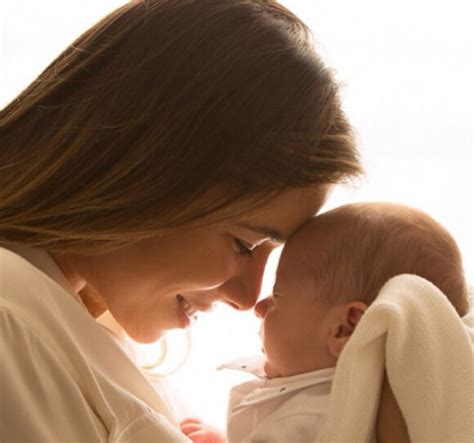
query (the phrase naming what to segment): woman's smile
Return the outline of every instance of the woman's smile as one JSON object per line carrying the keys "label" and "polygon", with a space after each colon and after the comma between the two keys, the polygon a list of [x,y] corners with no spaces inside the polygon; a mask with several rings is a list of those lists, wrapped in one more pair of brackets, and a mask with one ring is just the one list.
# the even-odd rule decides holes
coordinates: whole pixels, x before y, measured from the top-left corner
{"label": "woman's smile", "polygon": [[179,313],[181,321],[180,327],[184,328],[188,327],[192,321],[197,319],[197,314],[198,310],[194,307],[190,305],[186,299],[180,294],[178,294],[177,297],[180,309]]}
{"label": "woman's smile", "polygon": [[213,303],[208,303],[205,305],[201,304],[200,306],[191,303],[186,297],[181,294],[177,294],[177,298],[180,308],[180,314],[183,328],[188,327],[193,321],[197,320],[199,312],[210,312],[213,308]]}

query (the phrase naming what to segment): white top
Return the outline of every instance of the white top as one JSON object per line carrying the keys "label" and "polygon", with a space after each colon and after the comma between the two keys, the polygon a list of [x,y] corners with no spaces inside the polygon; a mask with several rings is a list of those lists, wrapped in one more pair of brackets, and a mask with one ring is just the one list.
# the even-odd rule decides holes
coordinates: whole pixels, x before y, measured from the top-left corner
{"label": "white top", "polygon": [[245,442],[286,443],[317,442],[325,422],[332,381],[336,368],[328,368],[292,376],[272,379],[261,377],[261,372],[256,369],[246,362],[245,364],[229,364],[221,367],[236,369],[240,369],[257,375],[258,379],[235,386],[230,393],[227,429],[227,438],[229,443]]}
{"label": "white top", "polygon": [[45,252],[33,248],[0,248],[0,323],[1,327],[0,346],[1,358],[0,371],[1,389],[0,412],[0,438],[2,442],[128,442],[190,442],[179,430],[176,421],[165,402],[121,348],[87,311],[52,258]]}

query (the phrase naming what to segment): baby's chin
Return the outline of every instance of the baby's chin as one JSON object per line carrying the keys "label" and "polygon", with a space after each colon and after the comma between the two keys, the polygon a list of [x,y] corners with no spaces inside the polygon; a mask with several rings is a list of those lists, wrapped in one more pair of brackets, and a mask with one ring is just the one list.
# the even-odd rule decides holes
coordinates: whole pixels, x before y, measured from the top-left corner
{"label": "baby's chin", "polygon": [[281,372],[272,366],[268,360],[266,360],[264,366],[264,372],[267,377],[271,379],[274,378],[281,377]]}

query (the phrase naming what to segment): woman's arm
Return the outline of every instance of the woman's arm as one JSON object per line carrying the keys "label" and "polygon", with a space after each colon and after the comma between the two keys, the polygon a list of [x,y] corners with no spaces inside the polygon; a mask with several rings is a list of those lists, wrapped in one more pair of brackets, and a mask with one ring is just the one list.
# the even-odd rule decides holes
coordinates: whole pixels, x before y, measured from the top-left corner
{"label": "woman's arm", "polygon": [[387,375],[385,373],[378,413],[376,427],[377,443],[409,443],[410,441],[406,424],[388,381]]}

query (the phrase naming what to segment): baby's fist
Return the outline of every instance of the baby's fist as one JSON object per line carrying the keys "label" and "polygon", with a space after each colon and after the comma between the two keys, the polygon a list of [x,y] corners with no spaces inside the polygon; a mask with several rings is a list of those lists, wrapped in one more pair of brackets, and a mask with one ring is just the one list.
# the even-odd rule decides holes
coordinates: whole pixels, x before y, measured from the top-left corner
{"label": "baby's fist", "polygon": [[195,443],[226,443],[225,436],[216,428],[204,423],[200,419],[194,418],[188,418],[183,420],[180,424],[181,431],[189,438]]}

